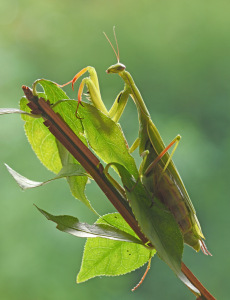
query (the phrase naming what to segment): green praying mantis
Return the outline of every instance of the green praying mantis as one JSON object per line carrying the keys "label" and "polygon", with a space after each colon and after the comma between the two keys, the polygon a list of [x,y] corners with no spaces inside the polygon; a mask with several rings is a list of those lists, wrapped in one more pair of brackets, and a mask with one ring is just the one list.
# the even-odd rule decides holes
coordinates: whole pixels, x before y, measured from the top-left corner
{"label": "green praying mantis", "polygon": [[[117,58],[117,63],[109,67],[106,72],[109,74],[118,74],[124,82],[124,89],[118,95],[114,103],[108,112],[101,97],[98,79],[96,71],[93,67],[89,66],[83,69],[75,75],[73,79],[62,86],[72,83],[72,89],[75,83],[84,73],[88,72],[90,77],[86,77],[81,81],[78,92],[78,106],[83,104],[81,103],[84,86],[88,88],[89,97],[94,106],[113,120],[113,121],[118,122],[126,106],[129,96],[132,98],[137,108],[139,121],[139,135],[137,139],[130,148],[130,152],[134,151],[139,146],[139,154],[143,157],[139,172],[139,178],[149,192],[153,200],[155,196],[162,202],[173,215],[183,235],[184,242],[197,251],[202,250],[205,255],[211,255],[203,241],[204,237],[192,203],[177,169],[172,160],[172,157],[177,147],[180,140],[180,135],[176,136],[168,146],[166,147],[157,128],[151,119],[150,115],[142,97],[130,73],[126,70],[126,66],[120,62],[119,55],[119,50],[116,35],[114,29],[114,35],[117,48],[117,52],[106,34],[104,33],[112,48]],[[119,189],[124,195],[124,190],[115,183]],[[167,151],[172,147],[174,147],[170,155]]]}

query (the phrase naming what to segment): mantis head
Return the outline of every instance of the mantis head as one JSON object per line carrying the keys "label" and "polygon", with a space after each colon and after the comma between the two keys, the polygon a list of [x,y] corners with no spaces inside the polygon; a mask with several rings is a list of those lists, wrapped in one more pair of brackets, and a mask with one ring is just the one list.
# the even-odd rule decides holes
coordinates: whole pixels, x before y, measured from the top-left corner
{"label": "mantis head", "polygon": [[115,27],[113,27],[114,37],[116,42],[117,50],[117,52],[114,48],[110,40],[104,32],[104,34],[106,38],[110,44],[116,56],[117,60],[117,64],[115,64],[109,67],[106,71],[108,74],[111,73],[119,73],[126,69],[126,66],[123,64],[119,62],[119,49],[118,45],[115,31]]}
{"label": "mantis head", "polygon": [[118,63],[113,65],[109,67],[106,71],[108,74],[111,73],[119,73],[127,68],[126,67],[124,64],[123,64],[119,62]]}

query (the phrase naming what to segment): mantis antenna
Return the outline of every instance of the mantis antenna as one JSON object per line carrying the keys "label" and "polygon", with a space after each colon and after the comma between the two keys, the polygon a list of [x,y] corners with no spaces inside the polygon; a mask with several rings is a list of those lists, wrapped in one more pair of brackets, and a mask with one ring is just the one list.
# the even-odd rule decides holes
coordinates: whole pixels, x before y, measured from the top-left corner
{"label": "mantis antenna", "polygon": [[117,52],[115,49],[112,43],[108,37],[105,32],[103,32],[105,36],[112,48],[116,56],[118,63],[120,62],[119,49],[117,39],[115,30],[115,26],[114,25],[113,30],[114,36],[116,44],[117,50]]}

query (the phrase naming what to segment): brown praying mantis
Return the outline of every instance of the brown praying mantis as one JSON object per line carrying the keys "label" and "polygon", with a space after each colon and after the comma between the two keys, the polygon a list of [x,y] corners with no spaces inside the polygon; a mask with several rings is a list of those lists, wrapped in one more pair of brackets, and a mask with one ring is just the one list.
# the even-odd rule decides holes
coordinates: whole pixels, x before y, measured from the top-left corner
{"label": "brown praying mantis", "polygon": [[[72,89],[75,83],[84,73],[88,72],[90,77],[86,77],[81,81],[78,92],[78,107],[81,103],[84,86],[86,86],[88,90],[90,100],[95,107],[108,116],[114,121],[118,122],[126,106],[129,96],[132,98],[137,108],[139,121],[139,135],[137,139],[130,148],[130,152],[134,151],[138,146],[142,161],[139,172],[139,179],[143,184],[152,198],[156,197],[164,204],[174,217],[182,233],[185,243],[197,251],[202,250],[205,255],[211,255],[203,241],[204,237],[192,203],[177,169],[172,160],[173,155],[181,138],[178,134],[167,147],[165,145],[158,130],[152,120],[142,97],[131,75],[126,69],[125,65],[120,63],[119,54],[119,50],[115,32],[114,33],[117,49],[116,51],[106,34],[105,35],[111,46],[117,58],[117,63],[109,67],[106,72],[117,74],[124,80],[124,89],[118,95],[114,103],[108,112],[101,97],[98,79],[96,71],[93,67],[89,66],[83,69],[75,75],[73,79],[62,86],[72,83]],[[117,183],[112,181],[124,196],[125,190]],[[108,168],[105,168],[106,175],[110,178],[108,172]],[[167,151],[173,147],[171,154]],[[152,204],[154,206],[154,199]],[[150,261],[148,267],[150,267]]]}

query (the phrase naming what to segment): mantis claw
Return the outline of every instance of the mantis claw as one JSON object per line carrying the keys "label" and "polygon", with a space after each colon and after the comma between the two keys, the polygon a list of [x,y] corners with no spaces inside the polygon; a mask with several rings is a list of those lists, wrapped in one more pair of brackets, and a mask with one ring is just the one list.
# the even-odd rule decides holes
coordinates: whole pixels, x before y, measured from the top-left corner
{"label": "mantis claw", "polygon": [[82,100],[78,101],[77,108],[75,114],[76,118],[79,119],[85,119],[83,118],[78,116],[77,112],[78,112],[79,105],[81,104],[81,106],[83,106],[84,108],[84,106],[81,101]]}
{"label": "mantis claw", "polygon": [[80,120],[85,119],[83,118],[78,116],[77,113],[77,111],[75,114],[76,118]]}

